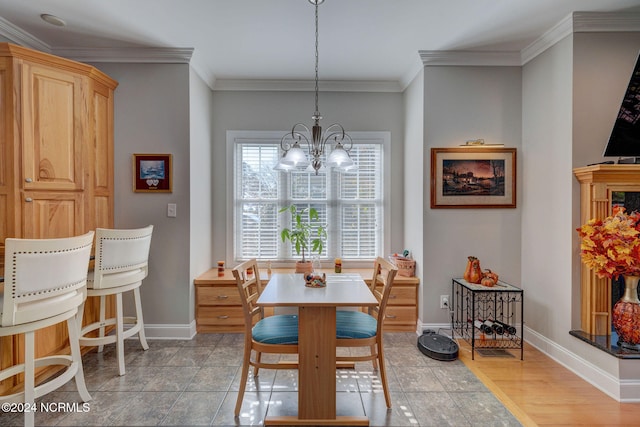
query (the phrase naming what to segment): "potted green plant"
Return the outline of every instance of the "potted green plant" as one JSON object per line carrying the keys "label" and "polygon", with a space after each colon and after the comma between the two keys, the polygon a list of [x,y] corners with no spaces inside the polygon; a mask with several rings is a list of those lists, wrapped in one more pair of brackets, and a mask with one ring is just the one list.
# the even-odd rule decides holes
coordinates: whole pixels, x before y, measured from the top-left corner
{"label": "potted green plant", "polygon": [[299,210],[294,204],[280,209],[279,213],[290,212],[293,222],[292,228],[286,227],[281,230],[281,237],[283,242],[290,241],[293,245],[297,254],[302,256],[302,260],[296,263],[296,272],[299,273],[311,272],[313,269],[311,261],[306,259],[306,253],[313,254],[314,252],[321,255],[324,245],[324,240],[327,236],[326,230],[324,226],[320,221],[319,214],[315,208],[306,208]]}

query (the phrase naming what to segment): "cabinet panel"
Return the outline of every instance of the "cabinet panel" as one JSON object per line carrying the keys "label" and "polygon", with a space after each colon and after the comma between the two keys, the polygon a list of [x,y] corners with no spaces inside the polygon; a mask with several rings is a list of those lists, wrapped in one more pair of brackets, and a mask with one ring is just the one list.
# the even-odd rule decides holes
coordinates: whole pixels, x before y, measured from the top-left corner
{"label": "cabinet panel", "polygon": [[95,212],[93,218],[95,227],[108,228],[113,228],[113,221],[111,213],[111,197],[105,196],[94,196],[94,208]]}
{"label": "cabinet panel", "polygon": [[110,116],[112,109],[111,103],[112,99],[99,92],[94,92],[94,106],[95,150],[93,162],[94,174],[94,181],[93,185],[97,189],[109,190],[112,185],[113,162],[112,145],[110,142],[111,137]]}
{"label": "cabinet panel", "polygon": [[22,135],[22,175],[25,189],[79,190],[83,188],[82,145],[85,140],[83,113],[84,83],[82,76],[58,71],[52,68],[37,65],[23,64]]}
{"label": "cabinet panel", "polygon": [[82,234],[84,227],[82,214],[83,210],[83,193],[26,192],[24,196],[23,207],[23,238],[53,238],[64,237]]}

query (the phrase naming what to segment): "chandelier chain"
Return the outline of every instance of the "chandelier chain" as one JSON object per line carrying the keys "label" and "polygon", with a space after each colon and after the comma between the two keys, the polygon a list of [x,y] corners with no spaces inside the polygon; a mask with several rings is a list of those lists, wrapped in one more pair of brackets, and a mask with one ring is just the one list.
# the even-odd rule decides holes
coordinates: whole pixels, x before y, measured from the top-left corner
{"label": "chandelier chain", "polygon": [[318,95],[319,89],[318,83],[319,55],[319,47],[318,49],[319,44],[318,40],[319,38],[318,23],[318,6],[319,2],[316,2],[315,5],[315,115],[319,117],[320,116],[319,109]]}

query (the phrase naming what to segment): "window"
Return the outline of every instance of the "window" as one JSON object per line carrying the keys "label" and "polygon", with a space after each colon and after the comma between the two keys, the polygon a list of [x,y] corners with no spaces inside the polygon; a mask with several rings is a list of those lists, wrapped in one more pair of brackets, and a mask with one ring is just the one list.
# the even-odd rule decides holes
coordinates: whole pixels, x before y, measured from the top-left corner
{"label": "window", "polygon": [[312,207],[316,209],[327,230],[327,237],[321,259],[331,259],[338,257],[349,260],[370,260],[383,253],[383,219],[384,215],[383,192],[383,160],[384,142],[388,140],[388,132],[372,132],[350,133],[355,143],[350,154],[358,166],[357,171],[345,173],[321,170],[319,174],[303,171],[281,172],[273,170],[281,154],[280,139],[285,132],[248,132],[228,132],[228,138],[234,152],[234,215],[234,259],[238,261],[253,258],[260,260],[291,260],[299,258],[290,242],[282,242],[280,232],[291,220],[289,213],[279,213],[280,208],[294,204],[300,208]]}

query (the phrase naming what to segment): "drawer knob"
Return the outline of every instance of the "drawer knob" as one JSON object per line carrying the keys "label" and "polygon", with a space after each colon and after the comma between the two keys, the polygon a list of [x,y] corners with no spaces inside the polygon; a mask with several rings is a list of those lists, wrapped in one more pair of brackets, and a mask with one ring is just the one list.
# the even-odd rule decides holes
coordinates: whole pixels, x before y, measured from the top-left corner
{"label": "drawer knob", "polygon": [[227,315],[221,315],[217,317],[220,319],[227,319],[230,317]]}
{"label": "drawer knob", "polygon": [[396,299],[397,297],[397,295],[393,294],[389,296],[389,299]]}
{"label": "drawer knob", "polygon": [[32,202],[33,200],[32,198],[28,197],[24,200],[27,202]]}
{"label": "drawer knob", "polygon": [[385,317],[390,319],[394,319],[398,316],[394,315],[385,315]]}
{"label": "drawer knob", "polygon": [[219,294],[218,299],[228,299],[228,296],[226,295],[220,295]]}
{"label": "drawer knob", "polygon": [[25,178],[25,182],[27,183],[31,183],[33,182],[32,178]]}

